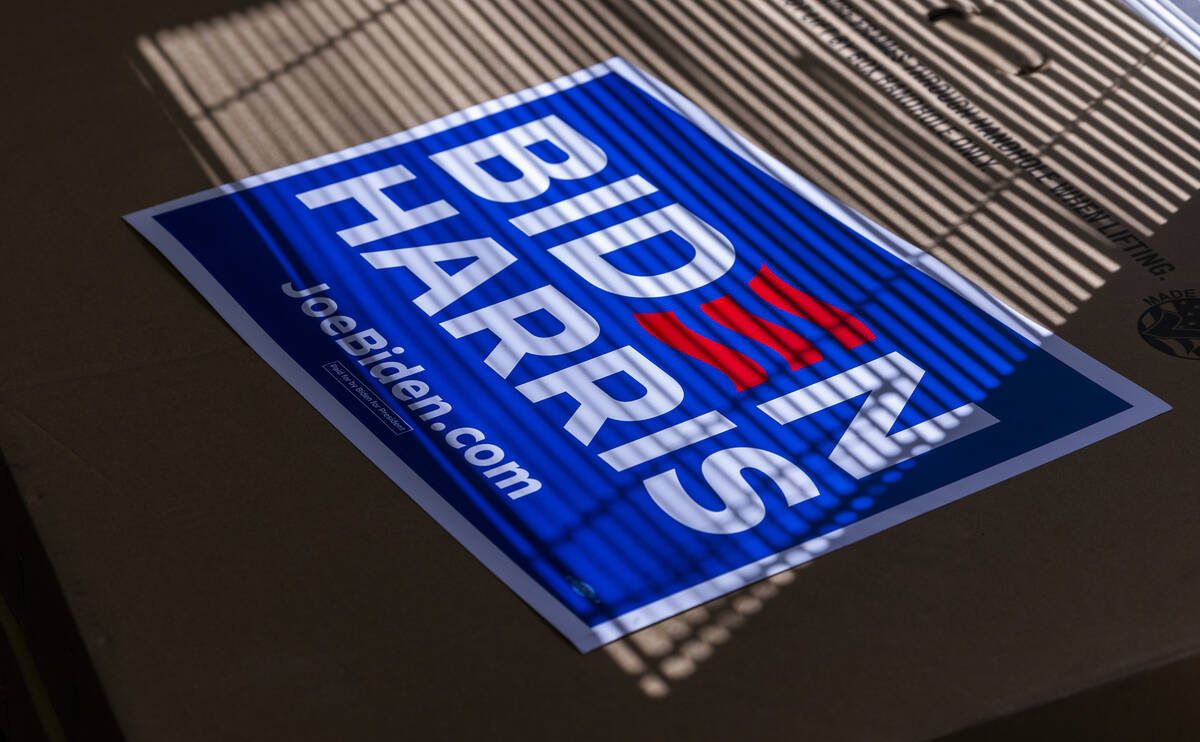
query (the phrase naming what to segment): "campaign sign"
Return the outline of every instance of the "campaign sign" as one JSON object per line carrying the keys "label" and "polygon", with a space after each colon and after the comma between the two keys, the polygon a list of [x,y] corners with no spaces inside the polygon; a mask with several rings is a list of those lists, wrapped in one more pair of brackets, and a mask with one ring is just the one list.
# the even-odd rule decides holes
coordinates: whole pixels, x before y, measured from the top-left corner
{"label": "campaign sign", "polygon": [[128,220],[156,245],[256,350],[398,485],[584,651],[1067,453],[1167,409],[1159,400],[1002,306],[935,260],[855,214],[634,66],[615,59],[549,83],[465,110],[406,132],[130,215]]}

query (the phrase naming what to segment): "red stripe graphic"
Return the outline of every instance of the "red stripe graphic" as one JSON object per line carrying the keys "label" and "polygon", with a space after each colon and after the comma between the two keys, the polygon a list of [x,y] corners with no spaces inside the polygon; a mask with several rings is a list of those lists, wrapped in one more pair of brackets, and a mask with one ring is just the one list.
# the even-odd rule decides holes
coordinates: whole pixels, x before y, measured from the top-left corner
{"label": "red stripe graphic", "polygon": [[701,308],[707,315],[726,327],[747,337],[770,347],[786,359],[792,371],[797,370],[822,360],[823,356],[809,340],[786,328],[766,320],[751,313],[734,299],[728,296],[724,296],[718,299],[702,304]]}
{"label": "red stripe graphic", "polygon": [[731,380],[739,392],[766,382],[769,376],[763,367],[744,354],[697,333],[685,326],[672,311],[652,313],[634,313],[635,317],[641,326],[654,337],[669,346],[717,369]]}
{"label": "red stripe graphic", "polygon": [[762,298],[780,309],[801,317],[816,324],[831,333],[845,348],[850,349],[875,339],[874,333],[855,317],[840,309],[812,297],[787,283],[777,276],[764,264],[759,273],[749,284],[750,288]]}

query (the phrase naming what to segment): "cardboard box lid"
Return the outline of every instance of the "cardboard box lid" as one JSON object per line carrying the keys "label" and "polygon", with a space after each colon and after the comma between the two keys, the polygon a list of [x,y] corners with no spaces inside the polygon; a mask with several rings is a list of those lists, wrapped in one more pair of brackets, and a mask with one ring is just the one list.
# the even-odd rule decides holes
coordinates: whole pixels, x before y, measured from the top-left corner
{"label": "cardboard box lid", "polygon": [[[1147,294],[1200,287],[1192,241],[1200,222],[1200,109],[1195,82],[1199,65],[1115,2],[1005,3],[988,12],[986,33],[1029,43],[972,47],[974,16],[929,23],[930,2],[881,2],[861,7],[868,19],[1131,228],[1176,267],[1154,275],[1018,168],[979,169],[907,113],[828,44],[839,35],[877,56],[870,31],[845,3],[811,1],[811,11],[780,3],[550,2],[354,3],[314,0],[270,6],[193,6],[191,19],[141,2],[85,16],[43,9],[11,27],[27,30],[8,49],[40,60],[11,83],[22,106],[11,152],[11,264],[7,316],[38,318],[11,338],[0,368],[0,441],[122,730],[129,739],[474,736],[494,730],[555,738],[778,736],[782,729],[833,739],[919,739],[1083,687],[1197,648],[1196,513],[1185,462],[1194,445],[1194,365],[1150,348],[1135,331]],[[163,260],[119,221],[120,214],[227,179],[363,141],[616,55],[633,59],[854,207],[964,271],[1083,349],[1171,403],[1177,411],[764,583],[581,657],[372,467],[230,332]],[[1049,53],[1051,64],[1031,75],[1009,74],[1028,54]],[[922,87],[930,109],[953,115]]]}

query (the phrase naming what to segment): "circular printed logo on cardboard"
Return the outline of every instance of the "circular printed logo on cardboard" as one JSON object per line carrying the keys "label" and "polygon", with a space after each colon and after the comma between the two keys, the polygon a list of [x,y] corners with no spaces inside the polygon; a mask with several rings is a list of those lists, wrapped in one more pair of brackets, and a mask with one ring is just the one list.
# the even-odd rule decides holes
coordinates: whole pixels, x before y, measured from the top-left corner
{"label": "circular printed logo on cardboard", "polygon": [[1175,291],[1163,294],[1160,299],[1144,312],[1138,320],[1138,330],[1147,343],[1159,351],[1179,358],[1200,360],[1200,298],[1194,297],[1194,291],[1183,292]]}

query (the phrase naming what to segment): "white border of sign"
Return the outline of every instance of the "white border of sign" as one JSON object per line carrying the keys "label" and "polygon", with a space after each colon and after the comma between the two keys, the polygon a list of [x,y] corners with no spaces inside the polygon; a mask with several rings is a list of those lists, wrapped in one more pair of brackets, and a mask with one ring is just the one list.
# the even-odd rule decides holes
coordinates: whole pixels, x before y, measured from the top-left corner
{"label": "white border of sign", "polygon": [[673,89],[619,57],[571,74],[443,117],[398,134],[265,173],[127,215],[125,219],[161,251],[247,343],[394,482],[523,599],[585,652],[734,590],[807,561],[829,548],[830,536],[812,540],[687,589],[599,625],[590,628],[466,520],[294,360],[253,319],[185,247],[153,219],[156,215],[411,141],[565,90],[609,73],[617,73],[676,112],[710,136],[842,222],[954,290],[1017,333],[1038,344],[1061,361],[1132,405],[1131,409],[1034,450],[974,474],[844,528],[836,534],[837,546],[849,544],[1090,444],[1171,409],[1168,405],[983,292],[944,264],[853,211],[709,115]]}
{"label": "white border of sign", "polygon": [[1194,56],[1200,57],[1200,22],[1168,0],[1125,0],[1126,4],[1142,15],[1145,19],[1175,41],[1183,48]]}

